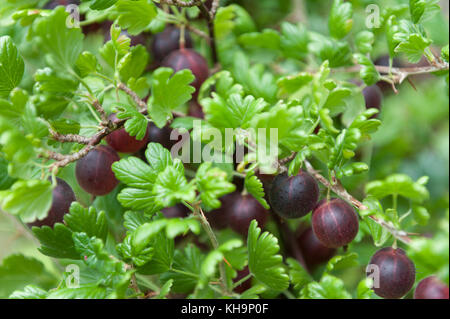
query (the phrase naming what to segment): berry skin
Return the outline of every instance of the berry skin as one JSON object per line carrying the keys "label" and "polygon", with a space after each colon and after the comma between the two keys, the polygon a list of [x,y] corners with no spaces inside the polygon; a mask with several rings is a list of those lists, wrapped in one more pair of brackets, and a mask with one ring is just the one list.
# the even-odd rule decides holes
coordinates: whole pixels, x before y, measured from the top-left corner
{"label": "berry skin", "polygon": [[267,220],[268,214],[267,210],[254,198],[250,195],[244,195],[237,198],[232,205],[228,207],[230,217],[229,222],[230,227],[236,232],[242,235],[246,236],[248,232],[248,229],[252,220],[257,220],[259,227],[263,228],[265,225]]}
{"label": "berry skin", "polygon": [[[369,271],[366,276],[379,274],[379,287],[374,287],[373,290],[379,296],[386,299],[398,299],[407,294],[414,284],[415,278],[415,268],[413,263],[406,255],[405,251],[401,248],[395,249],[391,247],[386,247],[376,252],[371,259],[369,265],[378,267],[378,272]],[[374,284],[377,283],[374,277]]]}
{"label": "berry skin", "polygon": [[148,142],[152,142],[161,144],[164,147],[170,150],[173,145],[177,143],[178,140],[171,140],[170,137],[172,130],[170,127],[166,126],[162,128],[161,129],[156,126],[152,124],[149,124],[148,129]]}
{"label": "berry skin", "polygon": [[205,119],[205,115],[203,111],[202,106],[195,101],[192,101],[189,106],[188,113],[189,116],[201,119]]}
{"label": "berry skin", "polygon": [[365,104],[367,109],[371,108],[375,108],[379,110],[381,109],[382,101],[382,92],[380,88],[376,85],[372,85],[372,86],[365,87],[362,91],[365,100]]}
{"label": "berry skin", "polygon": [[[164,31],[155,35],[151,47],[153,55],[156,61],[161,62],[165,58],[172,52],[180,49],[180,30],[173,26],[167,26]],[[192,40],[189,32],[185,31],[185,48],[192,48]]]}
{"label": "berry skin", "polygon": [[162,66],[172,68],[176,72],[184,69],[188,69],[192,71],[193,75],[195,76],[195,80],[191,84],[196,90],[197,93],[204,81],[208,78],[209,74],[208,64],[204,57],[198,53],[190,49],[181,49],[179,50],[173,51],[170,55],[166,57],[162,63]]}
{"label": "berry skin", "polygon": [[319,265],[324,263],[331,259],[334,255],[337,249],[325,247],[319,240],[314,233],[312,228],[310,226],[300,234],[297,238],[297,244],[300,248],[308,268],[312,269]]}
{"label": "berry skin", "polygon": [[359,227],[358,217],[353,208],[343,200],[335,198],[330,200],[329,202],[323,201],[318,204],[312,215],[312,227],[315,235],[324,246],[331,248],[336,248],[344,246],[350,243],[357,235]]}
{"label": "berry skin", "polygon": [[[234,291],[240,294],[244,293],[247,290],[251,288],[251,278],[249,278],[238,286],[234,288]],[[244,278],[249,275],[249,270],[247,265],[243,270],[237,271],[237,275],[233,280],[234,283],[236,283],[240,280]]]}
{"label": "berry skin", "polygon": [[271,187],[270,186],[269,198],[273,211],[283,218],[293,219],[302,217],[309,213],[316,205],[319,197],[319,188],[317,182],[312,176],[302,170],[298,175],[289,177],[287,174],[282,174],[275,177]]}
{"label": "berry skin", "polygon": [[[148,134],[149,136],[148,128],[146,134],[142,140],[139,140],[135,137],[128,134],[124,128],[122,128],[113,132],[106,137],[106,143],[114,149],[119,152],[126,153],[133,153],[137,152],[145,146],[147,145],[148,141]],[[118,119],[115,114],[111,114],[108,119],[113,122],[116,122]]]}
{"label": "berry skin", "polygon": [[110,166],[115,162],[121,160],[115,150],[108,146],[100,145],[91,151],[84,157],[77,161],[76,168],[76,177],[79,184],[85,191],[93,195],[100,196],[108,194],[117,186],[118,182]]}
{"label": "berry skin", "polygon": [[231,217],[231,212],[230,208],[233,204],[240,196],[240,194],[236,192],[225,195],[221,199],[220,197],[221,204],[220,208],[207,213],[205,215],[208,221],[212,227],[218,230],[224,229],[229,225],[229,221]]}
{"label": "berry skin", "polygon": [[430,276],[420,281],[415,290],[414,299],[449,299],[449,287],[435,276]]}
{"label": "berry skin", "polygon": [[62,223],[64,215],[69,212],[70,207],[72,202],[76,201],[75,195],[71,187],[63,180],[57,177],[57,182],[56,186],[52,191],[52,204],[48,213],[47,217],[42,220],[36,220],[35,222],[28,224],[29,228],[34,226],[38,227],[47,226],[52,227],[56,223]]}
{"label": "berry skin", "polygon": [[177,204],[177,205],[170,207],[165,208],[161,210],[165,217],[170,219],[171,218],[183,218],[187,217],[189,213],[189,209],[187,209],[184,205],[180,204]]}

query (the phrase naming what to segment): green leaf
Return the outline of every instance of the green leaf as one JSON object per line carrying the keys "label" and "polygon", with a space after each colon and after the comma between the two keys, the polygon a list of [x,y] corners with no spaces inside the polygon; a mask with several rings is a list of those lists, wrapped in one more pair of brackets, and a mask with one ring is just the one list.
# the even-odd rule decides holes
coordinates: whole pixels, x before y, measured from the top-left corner
{"label": "green leaf", "polygon": [[0,192],[0,202],[2,209],[9,213],[20,217],[23,222],[27,223],[35,221],[37,219],[44,219],[47,215],[52,202],[52,186],[50,182],[46,180],[30,180],[26,181],[17,181],[9,190]]}
{"label": "green leaf", "polygon": [[340,279],[327,274],[326,274],[321,278],[320,282],[312,282],[308,284],[302,289],[301,294],[301,299],[351,299],[351,295],[346,291],[343,281]]}
{"label": "green leaf", "polygon": [[327,263],[327,267],[326,268],[327,272],[330,272],[347,268],[354,267],[358,265],[358,259],[357,261],[358,255],[355,253],[347,253],[349,254],[335,256]]}
{"label": "green leaf", "polygon": [[416,33],[414,33],[409,35],[406,41],[403,41],[396,47],[395,52],[398,53],[405,53],[407,57],[409,62],[414,63],[418,63],[421,59],[424,53],[425,49],[431,45],[432,41],[429,39],[427,39],[421,35]]}
{"label": "green leaf", "polygon": [[[4,158],[0,157],[0,191],[8,189],[13,185],[16,180],[9,175],[8,170],[8,162]],[[0,197],[1,199],[1,194]]]}
{"label": "green leaf", "polygon": [[154,238],[150,245],[153,249],[153,255],[151,260],[143,266],[138,268],[138,272],[147,275],[159,274],[164,273],[170,270],[172,266],[174,255],[174,239],[166,236],[164,232],[159,232]]}
{"label": "green leaf", "polygon": [[216,167],[212,167],[212,163],[207,162],[201,164],[197,171],[195,179],[198,191],[200,192],[200,197],[204,206],[208,210],[215,209],[220,207],[220,202],[218,199],[223,196],[234,191],[235,190],[235,186],[227,180],[227,174],[223,171]]}
{"label": "green leaf", "polygon": [[169,166],[157,176],[153,190],[157,202],[164,207],[171,207],[183,200],[189,202],[194,201],[196,196],[195,189],[195,184],[192,182],[188,182],[184,174],[184,168],[181,163],[178,167],[173,166]]}
{"label": "green leaf", "polygon": [[72,77],[58,73],[51,69],[47,67],[46,68],[37,70],[34,76],[36,81],[35,88],[37,92],[71,97],[78,86],[78,82]]}
{"label": "green leaf", "polygon": [[83,51],[79,56],[76,62],[76,66],[78,70],[79,70],[82,77],[84,77],[88,75],[97,71],[98,64],[96,56],[92,53],[88,51]]}
{"label": "green leaf", "polygon": [[117,116],[120,119],[127,119],[124,125],[125,131],[131,136],[135,136],[137,140],[141,140],[145,137],[148,127],[148,121],[146,117],[141,113],[137,109],[134,105],[126,104],[122,103],[116,107],[120,110]]}
{"label": "green leaf", "polygon": [[173,279],[171,279],[164,283],[164,284],[161,288],[159,293],[157,297],[157,299],[167,299],[166,297],[170,292],[171,288],[173,284]]}
{"label": "green leaf", "polygon": [[422,226],[423,226],[427,225],[430,218],[430,215],[428,211],[425,207],[417,205],[413,205],[412,209],[414,218],[417,223]]}
{"label": "green leaf", "polygon": [[48,294],[47,299],[105,299],[108,295],[106,287],[94,285],[95,284],[89,284],[91,285],[86,285],[75,288],[69,288],[65,287],[54,291],[52,291]]}
{"label": "green leaf", "polygon": [[376,69],[373,63],[370,59],[365,56],[361,54],[355,54],[354,56],[358,63],[361,65],[360,76],[367,86],[369,86],[373,85],[379,81],[380,77],[380,75]]}
{"label": "green leaf", "polygon": [[308,84],[313,80],[313,75],[306,72],[302,72],[295,75],[286,76],[282,77],[277,81],[277,85],[279,88],[278,95],[281,96],[295,93]]}
{"label": "green leaf", "polygon": [[261,32],[256,32],[248,33],[244,34],[239,37],[239,43],[247,47],[256,47],[264,49],[277,50],[280,48],[280,44],[281,40],[280,38],[280,34],[274,30],[270,29],[266,29]]}
{"label": "green leaf", "polygon": [[133,232],[131,244],[135,252],[139,252],[143,250],[158,233],[162,231],[166,226],[168,220],[162,219],[161,220],[151,221],[153,222],[146,223],[140,226]]}
{"label": "green leaf", "polygon": [[125,228],[129,231],[133,232],[134,231],[140,226],[146,223],[150,222],[150,218],[141,212],[127,211],[124,215],[124,222],[123,224]]}
{"label": "green leaf", "polygon": [[307,284],[313,281],[313,280],[310,274],[299,264],[297,260],[288,257],[287,262],[290,268],[289,273],[291,283],[294,285],[294,289],[299,290],[305,286]]}
{"label": "green leaf", "polygon": [[265,199],[265,194],[262,182],[259,180],[257,176],[255,176],[253,171],[249,171],[245,177],[244,184],[245,189],[266,209],[270,209],[269,205]]}
{"label": "green leaf", "polygon": [[355,43],[360,53],[364,54],[371,53],[372,51],[375,38],[374,34],[370,31],[365,30],[360,32],[355,36]]}
{"label": "green leaf", "polygon": [[67,28],[66,23],[68,13],[66,12],[64,7],[61,6],[51,11],[50,15],[46,17],[40,18],[33,25],[32,35],[37,39],[40,47],[47,55],[47,63],[54,68],[64,72],[71,69],[75,64],[83,48],[83,34],[80,28]]}
{"label": "green leaf", "polygon": [[279,250],[279,247],[277,238],[268,232],[261,233],[261,229],[257,227],[257,222],[254,220],[250,223],[249,232],[247,240],[247,244],[249,256],[249,269],[256,279],[260,281],[270,288],[276,290],[281,291],[287,289],[289,285],[289,278],[285,271],[282,262],[282,256],[278,254]]}
{"label": "green leaf", "polygon": [[133,46],[130,51],[123,57],[122,57],[118,63],[117,68],[120,74],[121,79],[125,83],[131,78],[139,78],[145,70],[149,59],[149,55],[145,47],[141,45]]}
{"label": "green leaf", "polygon": [[370,182],[366,186],[366,193],[374,196],[379,199],[381,199],[387,196],[396,194],[410,199],[415,202],[419,203],[429,198],[429,194],[428,191],[421,181],[420,179],[415,183],[409,176],[402,174],[395,174],[388,177],[384,180],[379,180]]}
{"label": "green leaf", "polygon": [[373,279],[369,278],[364,278],[366,279],[361,280],[357,287],[357,298],[360,299],[371,299],[371,298],[373,294],[373,288],[372,290],[373,284]]}
{"label": "green leaf", "polygon": [[40,227],[32,227],[33,234],[37,237],[41,244],[41,247],[37,249],[45,255],[57,258],[80,259],[80,255],[75,249],[72,237],[72,233],[66,226],[62,224],[57,223],[51,228],[47,226]]}
{"label": "green leaf", "polygon": [[156,179],[158,173],[154,170],[142,160],[136,157],[130,156],[112,164],[112,169],[115,174],[116,178],[127,185],[134,188],[145,189],[151,190]]}
{"label": "green leaf", "polygon": [[11,91],[20,84],[24,73],[24,62],[10,36],[2,36],[0,39],[0,97],[4,97],[8,96]]}
{"label": "green leaf", "polygon": [[439,5],[439,0],[410,0],[409,3],[411,17],[413,22],[416,24],[427,21],[442,10]]}
{"label": "green leaf", "polygon": [[24,287],[22,291],[17,290],[9,296],[9,299],[22,299],[20,300],[27,299],[45,299],[48,295],[47,291],[44,290],[34,285],[28,285]]}
{"label": "green leaf", "polygon": [[157,10],[155,5],[151,1],[143,0],[119,0],[116,4],[116,9],[119,14],[118,19],[118,23],[122,28],[127,29],[130,35],[136,35],[140,33],[146,29],[152,21],[157,15]]}
{"label": "green leaf", "polygon": [[193,82],[195,78],[190,70],[182,70],[172,75],[174,70],[167,68],[159,68],[154,72],[152,80],[152,95],[149,101],[149,113],[157,126],[161,129],[167,122],[167,120],[172,118],[172,111],[190,100],[195,90],[192,86],[188,85]]}
{"label": "green leaf", "polygon": [[351,30],[353,25],[353,21],[352,17],[353,13],[352,4],[347,2],[344,3],[342,0],[334,0],[333,6],[332,6],[330,14],[328,23],[330,34],[337,39],[341,39],[345,37]]}
{"label": "green leaf", "polygon": [[[0,264],[0,294],[3,298],[7,297],[15,290],[23,289],[26,285],[33,284],[49,288],[56,283],[56,278],[46,270],[43,263],[36,259],[19,254],[15,254],[4,258],[2,264]],[[16,295],[20,295],[17,292]],[[30,290],[25,288],[25,290]]]}
{"label": "green leaf", "polygon": [[116,3],[118,1],[116,0],[92,0],[90,4],[90,8],[94,10],[104,10],[110,7]]}
{"label": "green leaf", "polygon": [[185,273],[169,271],[161,275],[160,279],[164,283],[172,279],[173,281],[172,291],[178,293],[190,293],[198,283],[198,275],[200,272],[204,257],[196,246],[192,244],[188,244],[183,250],[176,250],[174,256],[172,268]]}
{"label": "green leaf", "polygon": [[207,98],[202,100],[202,103],[206,118],[210,124],[217,128],[225,129],[226,128],[240,128],[238,127],[246,128],[255,115],[258,114],[267,107],[267,103],[262,99],[256,99],[250,95],[244,98],[239,94],[231,94],[228,99],[224,99],[216,93],[213,93],[213,98]]}
{"label": "green leaf", "polygon": [[64,216],[64,220],[68,228],[75,232],[81,232],[85,233],[90,237],[96,237],[103,240],[105,243],[108,232],[108,227],[106,219],[104,212],[97,212],[94,207],[85,208],[78,203],[77,202],[73,202],[70,208],[70,213],[65,215]]}

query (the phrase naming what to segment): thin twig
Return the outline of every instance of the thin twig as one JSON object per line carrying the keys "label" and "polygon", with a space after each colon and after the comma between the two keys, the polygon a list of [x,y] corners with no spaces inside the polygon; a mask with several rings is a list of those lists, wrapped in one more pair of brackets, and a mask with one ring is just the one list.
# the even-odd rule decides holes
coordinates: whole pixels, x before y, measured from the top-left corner
{"label": "thin twig", "polygon": [[199,29],[198,29],[190,24],[187,24],[186,27],[188,30],[200,37],[207,41],[208,44],[210,44],[210,40],[211,40],[208,34]]}
{"label": "thin twig", "polygon": [[138,95],[124,84],[123,83],[119,83],[117,87],[118,89],[123,91],[130,96],[133,100],[139,107],[141,111],[147,109],[147,104],[143,100],[138,97]]}
{"label": "thin twig", "polygon": [[[390,78],[394,84],[400,84],[404,82],[408,77],[414,75],[427,74],[442,71],[449,70],[449,64],[444,62],[433,65],[422,67],[410,67],[398,68],[394,67],[390,68],[389,66],[383,66],[375,65],[375,69],[382,74],[392,74],[392,77]],[[361,68],[360,64],[349,68],[344,68],[345,72],[358,72]]]}
{"label": "thin twig", "polygon": [[90,140],[91,139],[80,135],[74,134],[70,134],[64,135],[57,132],[51,129],[50,128],[50,133],[55,140],[62,142],[72,142],[80,144],[89,144]]}
{"label": "thin twig", "polygon": [[[218,241],[214,233],[199,204],[195,204],[194,206],[193,204],[193,212],[196,217],[199,218],[203,228],[207,234],[210,241],[214,249],[218,249],[219,245]],[[228,286],[226,276],[226,272],[224,263],[223,261],[219,263],[220,280],[221,284],[221,285],[225,293],[228,293]]]}

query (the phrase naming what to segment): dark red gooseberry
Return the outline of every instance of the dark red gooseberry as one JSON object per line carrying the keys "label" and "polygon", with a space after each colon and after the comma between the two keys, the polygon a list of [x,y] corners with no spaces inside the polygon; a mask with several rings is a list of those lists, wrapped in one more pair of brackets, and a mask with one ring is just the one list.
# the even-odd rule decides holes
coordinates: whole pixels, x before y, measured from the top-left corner
{"label": "dark red gooseberry", "polygon": [[300,248],[307,266],[311,269],[330,260],[334,255],[337,249],[325,247],[319,240],[314,233],[312,228],[310,226],[300,234],[297,238],[297,244]]}
{"label": "dark red gooseberry", "polygon": [[52,203],[49,211],[47,217],[42,220],[37,220],[34,222],[27,225],[30,227],[36,226],[38,227],[47,226],[52,227],[56,223],[62,223],[64,215],[68,213],[72,202],[76,201],[75,195],[71,187],[63,180],[59,178],[56,178],[57,182],[56,187],[52,191]]}
{"label": "dark red gooseberry", "polygon": [[[239,285],[234,288],[234,291],[240,294],[244,293],[247,290],[251,288],[251,278],[250,278],[243,282]],[[238,282],[250,274],[248,266],[247,265],[244,269],[237,272],[237,276],[233,279],[233,282],[236,283]]]}
{"label": "dark red gooseberry", "polygon": [[[160,62],[165,58],[172,52],[180,49],[180,29],[173,26],[166,26],[163,32],[154,35],[152,45],[152,51],[154,59],[158,62]],[[185,34],[185,48],[192,48],[192,40],[190,34],[186,29]]]}
{"label": "dark red gooseberry", "polygon": [[267,210],[251,195],[242,195],[236,199],[228,209],[230,210],[230,215],[229,224],[232,229],[238,233],[242,235],[247,235],[250,224],[253,220],[257,220],[259,228],[263,228],[265,225],[267,220],[268,214]]}
{"label": "dark red gooseberry", "polygon": [[350,243],[357,235],[359,227],[358,217],[352,206],[351,206],[341,199],[334,198],[329,201],[324,201],[316,207],[312,215],[312,227],[315,235],[324,246],[331,248],[336,248],[344,246]]}
{"label": "dark red gooseberry", "polygon": [[379,296],[386,299],[397,299],[402,297],[408,293],[413,286],[415,279],[415,268],[413,263],[407,256],[404,250],[400,248],[396,249],[390,247],[386,247],[376,252],[371,259],[367,270],[367,276],[374,279],[374,284],[373,291]]}
{"label": "dark red gooseberry", "polygon": [[177,205],[170,207],[165,208],[160,211],[164,214],[164,216],[167,218],[183,218],[187,217],[190,211],[189,210],[187,207],[181,204],[177,204]]}
{"label": "dark red gooseberry", "polygon": [[152,124],[149,124],[148,129],[148,142],[158,143],[160,144],[164,147],[170,150],[172,146],[176,144],[178,140],[171,140],[170,135],[171,137],[172,130],[170,127],[166,126],[162,128],[161,129],[156,126]]}
{"label": "dark red gooseberry", "polygon": [[195,80],[190,84],[198,91],[205,80],[208,78],[209,74],[208,64],[206,60],[203,56],[196,52],[190,49],[182,49],[173,51],[170,55],[166,57],[162,63],[162,66],[172,68],[176,72],[184,69],[188,69],[192,71],[193,75],[195,76]]}
{"label": "dark red gooseberry", "polygon": [[236,192],[225,195],[221,199],[220,197],[221,206],[220,208],[209,212],[205,215],[208,221],[212,227],[219,230],[225,228],[229,225],[229,221],[231,213],[230,208],[233,204],[240,196],[240,194]]}
{"label": "dark red gooseberry", "polygon": [[[143,139],[139,140],[134,136],[129,135],[124,128],[116,130],[110,134],[106,137],[106,143],[114,149],[119,152],[126,153],[133,153],[137,152],[145,146],[147,145],[148,141],[148,136],[149,134],[148,129]],[[117,122],[117,117],[115,114],[111,114],[108,119],[113,122]]]}
{"label": "dark red gooseberry", "polygon": [[449,299],[449,287],[438,278],[435,276],[430,276],[420,281],[415,290],[414,299]]}
{"label": "dark red gooseberry", "polygon": [[91,151],[84,157],[77,161],[76,168],[76,177],[79,184],[85,191],[93,195],[99,196],[108,194],[117,186],[118,182],[110,166],[115,162],[121,160],[115,150],[108,146],[100,145]]}
{"label": "dark red gooseberry", "polygon": [[188,113],[189,116],[201,119],[204,119],[205,115],[203,111],[202,107],[198,102],[194,101],[192,101],[189,106]]}
{"label": "dark red gooseberry", "polygon": [[283,218],[299,218],[304,216],[310,212],[315,206],[319,197],[319,188],[315,179],[306,172],[302,171],[297,175],[289,177],[287,174],[282,174],[275,177],[269,192],[269,199],[273,211]]}
{"label": "dark red gooseberry", "polygon": [[362,91],[365,101],[365,104],[367,109],[371,108],[375,108],[379,110],[381,109],[382,101],[382,93],[380,89],[377,85],[373,85],[371,86],[365,87]]}

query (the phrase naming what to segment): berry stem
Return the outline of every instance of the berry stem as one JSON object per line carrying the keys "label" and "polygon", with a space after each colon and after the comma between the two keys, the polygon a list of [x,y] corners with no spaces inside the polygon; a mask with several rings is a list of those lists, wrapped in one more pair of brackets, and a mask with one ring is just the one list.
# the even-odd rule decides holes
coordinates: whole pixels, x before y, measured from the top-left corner
{"label": "berry stem", "polygon": [[[218,249],[219,245],[217,238],[214,233],[199,204],[197,202],[196,204],[190,205],[193,209],[193,214],[199,219],[201,223],[203,228],[208,236],[211,243],[214,249]],[[223,291],[227,296],[229,293],[229,288],[227,283],[225,266],[223,261],[219,263],[220,280]]]}
{"label": "berry stem", "polygon": [[[304,162],[308,172],[316,178],[320,183],[329,188],[340,197],[354,206],[360,210],[368,210],[369,208],[362,203],[347,192],[340,182],[336,178],[336,183],[332,184],[323,176],[317,171],[313,167],[306,159]],[[401,241],[406,244],[411,243],[411,239],[405,231],[398,229],[390,223],[387,222],[373,215],[369,215],[368,217],[390,232],[393,236],[395,238]]]}

